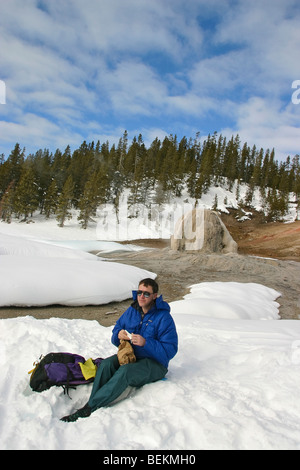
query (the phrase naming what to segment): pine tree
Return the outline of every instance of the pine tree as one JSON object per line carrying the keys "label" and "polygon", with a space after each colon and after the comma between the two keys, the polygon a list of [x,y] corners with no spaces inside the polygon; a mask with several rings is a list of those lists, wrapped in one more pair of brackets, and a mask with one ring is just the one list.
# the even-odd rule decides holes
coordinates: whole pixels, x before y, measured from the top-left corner
{"label": "pine tree", "polygon": [[292,160],[291,174],[292,172],[291,179],[290,190],[294,192],[297,198],[299,199],[300,195],[300,157],[297,153]]}
{"label": "pine tree", "polygon": [[218,207],[218,197],[216,193],[215,195],[214,202],[212,208],[213,211],[217,211]]}
{"label": "pine tree", "polygon": [[244,143],[241,153],[240,159],[240,163],[239,180],[248,184],[250,177],[249,173],[250,173],[249,169],[250,165],[249,166],[250,154],[250,149],[247,144],[248,143]]}
{"label": "pine tree", "polygon": [[68,145],[63,154],[58,148],[54,155],[51,170],[52,174],[51,176],[55,178],[58,187],[58,191],[61,193],[63,187],[65,183],[68,176],[68,169],[72,159],[70,146]]}
{"label": "pine tree", "polygon": [[5,192],[0,202],[0,215],[2,220],[8,223],[11,223],[11,220],[14,209],[14,184],[12,181],[9,186]]}
{"label": "pine tree", "polygon": [[91,179],[87,181],[83,194],[79,201],[78,208],[80,209],[80,213],[78,217],[79,222],[83,229],[87,229],[88,223],[91,219],[91,217],[96,215],[97,205],[98,207],[97,186],[97,174],[94,174]]}
{"label": "pine tree", "polygon": [[236,178],[238,178],[239,172],[239,166],[240,144],[240,140],[238,134],[234,139],[233,135],[231,139],[228,143],[225,151],[224,172],[223,176],[227,177],[229,185],[229,190],[232,191],[233,184]]}
{"label": "pine tree", "polygon": [[237,180],[236,189],[235,195],[237,202],[238,203],[239,203],[240,197],[240,181],[239,179]]}
{"label": "pine tree", "polygon": [[126,157],[127,152],[128,138],[128,134],[127,130],[125,130],[122,137],[119,140],[117,151],[118,157],[118,171],[122,172],[123,170],[123,164]]}
{"label": "pine tree", "polygon": [[91,144],[87,144],[85,140],[81,145],[79,149],[74,151],[72,157],[70,165],[68,169],[69,173],[72,177],[74,185],[73,196],[73,204],[77,209],[78,203],[84,191],[85,186],[87,182],[90,178],[94,170],[95,166],[94,150],[94,146],[93,141]]}
{"label": "pine tree", "polygon": [[194,198],[195,196],[197,175],[199,170],[201,154],[201,144],[199,140],[201,134],[197,133],[197,135],[192,146],[191,147],[188,152],[189,156],[189,165],[186,171],[187,178],[186,179],[187,183],[187,187],[189,195]]}
{"label": "pine tree", "polygon": [[214,184],[217,185],[222,185],[225,174],[224,175],[223,171],[225,156],[226,146],[227,146],[226,142],[226,138],[221,135],[220,134],[218,141],[215,154],[215,159],[213,173],[214,171]]}
{"label": "pine tree", "polygon": [[37,151],[35,155],[32,157],[31,162],[33,169],[38,189],[38,193],[39,207],[42,214],[44,207],[44,203],[47,192],[52,180],[51,173],[52,173],[51,168],[52,155],[48,152],[50,151],[46,149]]}
{"label": "pine tree", "polygon": [[287,165],[282,165],[282,169],[279,172],[279,180],[278,189],[286,194],[290,191],[289,184],[289,171]]}
{"label": "pine tree", "polygon": [[97,172],[96,177],[96,190],[98,205],[104,204],[108,202],[110,195],[111,186],[111,182],[108,175],[108,164],[104,163],[105,164],[102,164]]}
{"label": "pine tree", "polygon": [[185,180],[185,168],[187,153],[187,140],[184,136],[179,143],[177,151],[175,154],[175,157],[173,165],[173,172],[172,170],[173,178],[173,182],[171,183],[172,193],[175,197],[181,197],[184,186]]}
{"label": "pine tree", "polygon": [[278,191],[273,187],[269,192],[266,200],[267,204],[267,215],[269,220],[276,221],[282,220],[282,219],[287,212],[288,208],[288,200],[286,196],[283,192]]}
{"label": "pine tree", "polygon": [[51,214],[55,214],[58,204],[58,189],[57,184],[55,179],[53,179],[46,193],[44,200],[44,212],[47,220],[49,218]]}
{"label": "pine tree", "polygon": [[150,147],[147,152],[147,160],[145,164],[145,175],[147,178],[152,180],[152,185],[154,186],[156,178],[155,172],[156,164],[160,150],[161,146],[161,141],[157,138],[151,143]]}
{"label": "pine tree", "polygon": [[26,221],[29,215],[33,213],[38,207],[38,190],[37,185],[35,181],[32,167],[27,168],[29,169],[24,168],[19,183],[15,189],[14,202],[14,210],[18,216],[24,215],[24,220]]}
{"label": "pine tree", "polygon": [[165,137],[159,150],[156,160],[156,164],[154,172],[155,178],[159,183],[161,188],[165,191],[165,196],[167,199],[167,193],[168,189],[170,164],[171,164],[170,159],[173,155],[173,151],[169,150],[170,145],[172,145],[170,139],[167,137]]}
{"label": "pine tree", "polygon": [[168,200],[172,196],[176,194],[176,187],[178,183],[177,177],[176,172],[177,174],[177,158],[178,154],[177,149],[177,138],[175,134],[174,138],[171,134],[168,140],[167,150],[163,162],[161,169],[161,174],[160,179],[163,184],[164,189],[168,195]]}
{"label": "pine tree", "polygon": [[72,219],[72,214],[70,210],[72,206],[72,202],[74,189],[74,185],[73,180],[70,174],[64,185],[62,192],[59,197],[57,210],[56,212],[57,216],[56,218],[59,223],[59,227],[63,227],[66,219]]}
{"label": "pine tree", "polygon": [[259,186],[261,185],[262,177],[262,165],[264,150],[261,148],[259,152],[258,152],[256,156],[255,163],[252,176],[252,181],[254,186]]}
{"label": "pine tree", "polygon": [[21,175],[24,162],[25,153],[25,149],[21,150],[20,146],[17,142],[14,148],[5,162],[1,164],[0,177],[0,194],[3,194],[6,189],[7,189],[11,182],[14,182],[15,187],[19,182]]}
{"label": "pine tree", "polygon": [[249,185],[245,195],[245,205],[250,207],[253,199],[254,191],[254,185],[253,187],[250,183]]}
{"label": "pine tree", "polygon": [[194,198],[195,196],[196,179],[197,171],[197,163],[196,158],[194,158],[190,165],[188,174],[187,175],[187,179],[186,181],[188,193],[190,197]]}
{"label": "pine tree", "polygon": [[216,133],[212,136],[209,134],[206,141],[203,143],[200,166],[199,171],[199,176],[195,188],[195,198],[201,198],[202,194],[206,192],[209,188],[214,174],[214,169],[216,150]]}
{"label": "pine tree", "polygon": [[115,212],[117,221],[118,225],[119,223],[119,207],[120,197],[123,191],[124,179],[122,175],[119,171],[115,171],[114,177],[112,181],[111,192],[111,197]]}

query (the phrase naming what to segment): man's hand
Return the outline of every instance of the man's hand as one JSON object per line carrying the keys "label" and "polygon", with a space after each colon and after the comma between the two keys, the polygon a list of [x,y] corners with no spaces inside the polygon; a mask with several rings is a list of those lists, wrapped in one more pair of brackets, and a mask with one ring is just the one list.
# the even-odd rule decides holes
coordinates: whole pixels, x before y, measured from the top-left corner
{"label": "man's hand", "polygon": [[126,330],[122,329],[123,330],[120,330],[118,334],[118,338],[121,340],[130,340],[130,339],[127,334]]}
{"label": "man's hand", "polygon": [[134,345],[143,347],[144,346],[146,342],[145,338],[140,335],[131,333],[131,339],[128,336],[126,330],[122,329],[123,330],[120,330],[118,334],[118,338],[121,340],[131,340],[131,342]]}
{"label": "man's hand", "polygon": [[145,338],[140,335],[136,334],[132,334],[131,339],[132,344],[143,347],[144,346],[146,342]]}

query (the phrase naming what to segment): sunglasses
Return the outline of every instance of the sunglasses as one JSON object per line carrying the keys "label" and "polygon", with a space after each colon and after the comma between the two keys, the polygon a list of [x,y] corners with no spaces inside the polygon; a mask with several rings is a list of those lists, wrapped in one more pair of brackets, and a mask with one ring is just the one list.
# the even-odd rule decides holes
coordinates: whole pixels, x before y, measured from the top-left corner
{"label": "sunglasses", "polygon": [[149,298],[152,293],[146,291],[138,290],[137,293],[138,296],[140,296],[144,295],[145,298]]}

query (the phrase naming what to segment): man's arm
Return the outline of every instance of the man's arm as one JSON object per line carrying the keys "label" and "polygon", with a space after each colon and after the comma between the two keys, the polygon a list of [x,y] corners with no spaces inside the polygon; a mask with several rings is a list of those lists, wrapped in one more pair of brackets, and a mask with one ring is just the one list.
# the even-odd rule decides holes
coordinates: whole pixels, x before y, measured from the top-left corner
{"label": "man's arm", "polygon": [[129,309],[127,309],[117,321],[113,329],[112,336],[111,340],[114,345],[118,347],[121,339],[129,340],[129,336],[128,338],[126,331],[126,317],[128,314]]}
{"label": "man's arm", "polygon": [[169,315],[167,322],[164,322],[163,327],[158,331],[158,335],[157,339],[147,337],[143,349],[145,355],[163,364],[167,364],[176,354],[178,349],[178,338],[176,329],[175,324],[173,318]]}

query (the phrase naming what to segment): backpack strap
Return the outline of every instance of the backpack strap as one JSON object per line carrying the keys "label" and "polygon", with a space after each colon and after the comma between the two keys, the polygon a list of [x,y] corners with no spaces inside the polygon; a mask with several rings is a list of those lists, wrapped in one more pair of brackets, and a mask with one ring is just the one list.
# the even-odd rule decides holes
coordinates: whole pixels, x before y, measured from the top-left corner
{"label": "backpack strap", "polygon": [[71,387],[70,382],[71,381],[69,380],[74,379],[74,377],[70,369],[66,363],[65,366],[67,370],[67,383],[61,385],[64,391],[64,395],[67,394],[70,399],[72,399],[69,394],[69,390],[71,389],[76,390],[76,386],[72,385]]}

